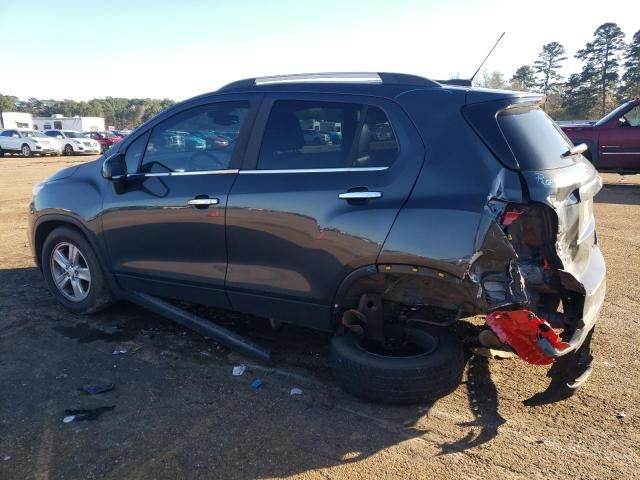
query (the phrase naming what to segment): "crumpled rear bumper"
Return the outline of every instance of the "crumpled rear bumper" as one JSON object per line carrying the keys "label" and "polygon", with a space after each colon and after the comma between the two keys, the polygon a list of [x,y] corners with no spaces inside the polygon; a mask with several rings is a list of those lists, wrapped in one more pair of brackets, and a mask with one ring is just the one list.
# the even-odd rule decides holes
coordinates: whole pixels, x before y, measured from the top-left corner
{"label": "crumpled rear bumper", "polygon": [[569,348],[559,349],[553,347],[543,339],[538,344],[541,349],[549,356],[556,358],[563,356],[580,348],[595,325],[604,302],[606,291],[606,268],[603,256],[598,244],[593,244],[593,251],[591,253],[589,262],[582,275],[578,280],[584,289],[584,300],[582,316],[575,329],[569,342]]}

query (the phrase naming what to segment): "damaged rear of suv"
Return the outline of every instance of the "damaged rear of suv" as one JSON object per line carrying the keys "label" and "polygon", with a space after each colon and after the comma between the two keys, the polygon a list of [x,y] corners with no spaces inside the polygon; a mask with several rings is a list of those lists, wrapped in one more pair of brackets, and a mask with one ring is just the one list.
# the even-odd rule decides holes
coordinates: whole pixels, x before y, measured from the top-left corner
{"label": "damaged rear of suv", "polygon": [[[396,403],[436,397],[449,390],[460,379],[462,364],[456,345],[443,331],[461,317],[486,313],[486,327],[478,334],[477,345],[514,350],[525,362],[552,366],[547,396],[568,396],[588,378],[591,372],[590,340],[605,294],[605,263],[597,242],[592,200],[603,184],[595,169],[543,111],[543,97],[518,93],[467,89],[463,106],[441,96],[442,92],[409,92],[397,98],[415,121],[428,147],[425,163],[412,192],[388,236],[378,260],[377,273],[363,277],[352,285],[343,302],[352,304],[362,295],[358,309],[345,311],[342,324],[360,337],[361,344],[370,345],[370,358],[361,350],[356,362],[347,354],[348,361],[336,361],[336,374],[345,388],[362,396]],[[450,354],[439,360],[425,360],[429,368],[410,370],[418,365],[408,352],[416,350],[413,326],[429,324],[429,333],[443,341]],[[381,345],[393,360],[380,363]],[[362,363],[376,365],[363,376]],[[338,337],[333,346],[341,348],[345,340]],[[428,351],[437,340],[422,342]],[[392,327],[404,323],[406,329]]]}
{"label": "damaged rear of suv", "polygon": [[409,403],[433,400],[453,391],[460,382],[465,363],[460,318],[486,315],[486,324],[476,329],[472,344],[511,349],[530,364],[551,365],[551,389],[571,394],[591,373],[590,341],[605,294],[605,267],[594,227],[593,198],[603,185],[594,168],[543,111],[543,96],[449,85],[410,75],[379,73],[274,77],[243,80],[174,106],[143,125],[109,151],[105,158],[60,172],[35,188],[31,211],[31,246],[49,287],[63,305],[81,314],[98,311],[116,299],[129,299],[247,353],[266,359],[269,352],[158,297],[205,304],[269,318],[274,325],[284,322],[332,332],[331,361],[338,383],[357,396],[382,403]]}

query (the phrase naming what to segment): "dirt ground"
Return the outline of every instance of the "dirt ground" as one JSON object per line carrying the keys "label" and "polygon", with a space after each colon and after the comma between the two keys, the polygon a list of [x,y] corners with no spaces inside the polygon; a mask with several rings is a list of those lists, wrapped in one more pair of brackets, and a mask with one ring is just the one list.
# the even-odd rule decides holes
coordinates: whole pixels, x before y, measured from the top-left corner
{"label": "dirt ground", "polygon": [[[572,398],[545,406],[527,407],[521,402],[547,386],[546,368],[530,366],[519,360],[490,360],[471,356],[462,384],[454,393],[430,406],[388,407],[362,403],[340,390],[332,381],[327,360],[329,336],[291,327],[272,332],[264,320],[211,311],[204,313],[272,348],[275,360],[269,368],[250,361],[244,376],[232,377],[232,367],[240,360],[209,341],[129,304],[120,304],[103,313],[87,317],[70,314],[52,299],[31,259],[27,237],[27,207],[33,185],[58,169],[90,158],[30,158],[0,158],[0,443],[0,479],[183,478],[302,478],[306,479],[423,478],[523,479],[542,478],[640,479],[640,361],[637,356],[640,337],[640,176],[604,175],[606,185],[597,198],[598,235],[608,264],[608,295],[594,339],[595,370],[589,382]],[[116,406],[92,420],[63,423],[66,409]],[[115,385],[114,391],[90,397],[77,390],[82,384],[107,382]],[[258,377],[264,385],[255,391],[250,385]],[[302,396],[290,396],[293,387],[302,389]],[[128,352],[114,356],[113,351],[126,348]]]}

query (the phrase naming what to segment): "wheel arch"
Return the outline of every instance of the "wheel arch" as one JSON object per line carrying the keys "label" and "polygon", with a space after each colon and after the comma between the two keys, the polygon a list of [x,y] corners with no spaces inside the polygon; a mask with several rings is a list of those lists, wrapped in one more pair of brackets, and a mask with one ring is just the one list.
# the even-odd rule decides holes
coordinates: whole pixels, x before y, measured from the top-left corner
{"label": "wheel arch", "polygon": [[35,258],[36,258],[37,266],[42,272],[42,251],[46,238],[56,229],[60,227],[67,227],[76,231],[82,235],[89,243],[94,251],[103,272],[113,292],[117,294],[120,290],[102,254],[102,249],[99,248],[97,240],[93,234],[79,221],[73,217],[57,214],[51,214],[40,217],[35,225],[33,237]]}
{"label": "wheel arch", "polygon": [[467,280],[458,278],[448,273],[427,267],[401,264],[373,264],[361,267],[353,271],[345,277],[336,291],[332,305],[332,320],[334,324],[338,322],[340,314],[345,310],[357,306],[360,296],[364,293],[377,293],[382,294],[384,298],[409,305],[427,304],[442,308],[454,310],[462,310],[468,313],[476,313],[480,311],[476,300],[479,286]]}

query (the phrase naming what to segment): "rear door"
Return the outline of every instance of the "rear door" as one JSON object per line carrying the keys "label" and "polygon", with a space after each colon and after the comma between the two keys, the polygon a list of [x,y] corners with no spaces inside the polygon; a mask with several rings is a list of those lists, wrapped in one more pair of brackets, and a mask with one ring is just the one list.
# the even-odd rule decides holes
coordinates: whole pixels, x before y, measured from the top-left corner
{"label": "rear door", "polygon": [[266,97],[256,123],[256,132],[249,147],[246,162],[231,191],[227,213],[227,235],[229,258],[226,282],[227,293],[234,309],[323,329],[329,328],[331,302],[338,286],[345,276],[358,267],[374,264],[397,213],[409,195],[423,162],[424,150],[417,132],[399,106],[393,102],[357,96],[297,94],[274,94]]}
{"label": "rear door", "polygon": [[17,130],[9,130],[4,132],[7,136],[6,143],[8,147],[6,148],[15,151],[21,151],[22,141],[21,136]]}
{"label": "rear door", "polygon": [[12,135],[13,135],[12,130],[5,130],[0,133],[0,146],[3,150],[7,151],[11,151],[16,150],[15,144],[15,140]]}
{"label": "rear door", "polygon": [[[115,185],[106,181],[103,185],[103,228],[112,268],[119,282],[127,288],[164,296],[224,307],[229,307],[224,290],[224,281],[227,264],[225,229],[225,213],[229,191],[236,178],[242,158],[244,142],[249,133],[252,115],[257,107],[258,99],[225,97],[219,101],[185,108],[135,136],[125,149],[128,177],[124,183]],[[220,131],[227,131],[235,140],[221,143],[217,140]]]}

